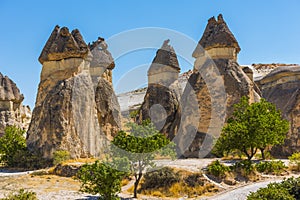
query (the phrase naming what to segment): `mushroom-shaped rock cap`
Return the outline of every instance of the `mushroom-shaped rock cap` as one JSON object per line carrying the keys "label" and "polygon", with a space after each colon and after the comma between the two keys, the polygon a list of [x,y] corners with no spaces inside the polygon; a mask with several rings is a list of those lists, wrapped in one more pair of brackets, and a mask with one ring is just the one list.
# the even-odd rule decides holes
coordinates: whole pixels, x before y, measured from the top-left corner
{"label": "mushroom-shaped rock cap", "polygon": [[14,82],[6,76],[3,76],[0,72],[0,101],[12,101],[18,103],[22,102],[24,98],[20,91]]}
{"label": "mushroom-shaped rock cap", "polygon": [[203,35],[198,44],[197,47],[193,53],[193,57],[198,57],[197,55],[201,54],[203,51],[203,49],[207,50],[212,48],[221,47],[232,47],[236,49],[236,53],[239,53],[241,49],[236,39],[232,33],[229,29],[226,23],[223,18],[222,14],[218,15],[218,20],[215,19],[215,17],[210,18],[207,25]]}
{"label": "mushroom-shaped rock cap", "polygon": [[157,71],[160,68],[164,66],[169,66],[173,68],[176,71],[180,72],[180,69],[176,54],[174,48],[170,45],[168,44],[170,40],[168,39],[169,40],[165,40],[162,46],[156,53],[156,55],[148,71],[148,73],[149,75],[149,72],[153,72]]}
{"label": "mushroom-shaped rock cap", "polygon": [[39,62],[42,64],[46,61],[56,61],[68,58],[82,58],[86,59],[88,55],[89,52],[88,47],[78,29],[73,30],[70,34],[68,27],[63,27],[61,28],[57,25],[52,32],[48,40],[43,49],[39,58]]}
{"label": "mushroom-shaped rock cap", "polygon": [[103,67],[110,70],[114,69],[115,65],[114,60],[110,52],[107,50],[108,46],[105,41],[104,38],[100,37],[98,37],[98,39],[90,44],[88,44],[88,46],[93,56],[92,60],[90,64],[90,67]]}

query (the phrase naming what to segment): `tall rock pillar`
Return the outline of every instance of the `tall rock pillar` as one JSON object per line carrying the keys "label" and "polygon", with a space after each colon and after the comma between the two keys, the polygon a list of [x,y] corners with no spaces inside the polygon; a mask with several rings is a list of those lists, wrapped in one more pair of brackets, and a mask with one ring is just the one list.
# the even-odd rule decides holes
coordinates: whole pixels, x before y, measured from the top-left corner
{"label": "tall rock pillar", "polygon": [[70,33],[68,28],[56,26],[54,29],[40,55],[39,60],[43,66],[34,111],[33,109],[32,119],[27,136],[27,145],[29,150],[46,158],[51,159],[55,151],[60,150],[65,150],[70,152],[72,158],[92,156],[99,156],[103,150],[105,145],[97,118],[95,98],[95,94],[91,77],[89,73],[91,54],[79,31],[76,29]]}

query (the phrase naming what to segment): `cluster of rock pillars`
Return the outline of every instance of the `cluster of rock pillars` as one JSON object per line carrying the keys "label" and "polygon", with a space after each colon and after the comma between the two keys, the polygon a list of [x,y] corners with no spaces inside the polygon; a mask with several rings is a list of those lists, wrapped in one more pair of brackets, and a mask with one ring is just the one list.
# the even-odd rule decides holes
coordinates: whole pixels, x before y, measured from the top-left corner
{"label": "cluster of rock pillars", "polygon": [[[278,66],[266,76],[254,82],[252,69],[248,67],[242,67],[237,62],[237,56],[241,49],[237,41],[220,14],[217,19],[213,17],[209,19],[205,31],[192,55],[195,59],[194,67],[185,88],[181,88],[178,79],[180,68],[174,48],[169,44],[169,40],[164,41],[162,47],[158,50],[148,71],[148,88],[142,104],[135,119],[137,123],[150,118],[158,130],[176,143],[179,157],[193,157],[198,158],[210,156],[213,141],[220,133],[221,129],[226,121],[232,114],[234,104],[238,103],[242,96],[248,96],[251,102],[257,102],[262,97],[275,104],[282,112],[283,117],[290,121],[290,129],[284,144],[273,148],[272,153],[277,156],[286,156],[300,150],[300,66]],[[99,157],[104,154],[110,141],[122,127],[121,120],[120,107],[112,85],[112,71],[115,66],[114,60],[104,39],[100,37],[94,42],[87,45],[78,29],[69,32],[69,28],[56,26],[45,45],[39,58],[42,68],[35,106],[31,114],[29,106],[23,106],[22,102],[24,98],[14,82],[0,73],[0,137],[7,125],[15,125],[27,130],[27,145],[30,151],[34,152],[46,158],[51,158],[54,152],[58,150],[65,150],[71,152],[71,157],[75,158],[92,156]]]}

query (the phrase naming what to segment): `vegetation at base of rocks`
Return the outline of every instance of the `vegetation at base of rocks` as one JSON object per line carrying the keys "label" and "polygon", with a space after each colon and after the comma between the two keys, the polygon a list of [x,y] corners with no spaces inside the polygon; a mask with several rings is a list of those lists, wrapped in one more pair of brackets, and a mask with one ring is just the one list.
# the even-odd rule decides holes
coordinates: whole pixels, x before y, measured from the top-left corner
{"label": "vegetation at base of rocks", "polygon": [[202,173],[194,173],[182,170],[177,171],[177,172],[173,169],[168,167],[164,167],[155,171],[147,172],[144,177],[143,181],[139,190],[142,194],[147,195],[159,197],[178,197],[187,196],[190,198],[200,196],[207,193],[213,192],[217,192],[219,190],[214,185],[210,183],[204,178]]}
{"label": "vegetation at base of rocks", "polygon": [[253,161],[247,160],[243,160],[239,162],[237,162],[233,165],[230,167],[231,171],[234,171],[240,173],[241,175],[246,177],[256,170],[255,167],[255,165],[251,162]]}
{"label": "vegetation at base of rocks", "polygon": [[280,183],[270,183],[267,187],[259,189],[259,190],[255,192],[251,192],[249,196],[248,194],[247,200],[267,200],[271,199],[282,200],[300,200],[300,179],[299,177],[297,178],[289,178],[285,180]]}
{"label": "vegetation at base of rocks", "polygon": [[265,161],[257,164],[255,166],[258,172],[262,173],[271,174],[279,175],[287,169],[287,166],[283,163],[285,162],[279,161]]}
{"label": "vegetation at base of rocks", "polygon": [[139,112],[139,109],[135,110],[134,110],[129,113],[129,117],[133,119],[135,119],[137,116]]}
{"label": "vegetation at base of rocks", "polygon": [[180,179],[179,174],[174,172],[174,170],[168,167],[163,167],[165,168],[161,168],[161,169],[148,172],[144,175],[144,180],[142,184],[141,185],[141,190],[148,189],[154,189],[164,187],[169,187],[173,184],[177,182],[179,182]]}
{"label": "vegetation at base of rocks", "polygon": [[248,157],[250,161],[259,149],[261,152],[262,159],[265,159],[265,153],[266,149],[272,146],[276,145],[283,144],[284,140],[289,129],[289,122],[282,119],[281,113],[273,104],[268,102],[264,99],[261,99],[260,102],[249,104],[249,99],[245,96],[241,98],[240,103],[234,105],[234,110],[232,118],[230,118],[225,126],[223,127],[221,135],[217,141],[213,152],[219,156],[222,156],[232,151],[238,150]]}
{"label": "vegetation at base of rocks", "polygon": [[68,160],[71,158],[70,153],[70,152],[63,150],[57,150],[59,151],[55,151],[53,154],[53,164],[56,165]]}
{"label": "vegetation at base of rocks", "polygon": [[175,144],[168,139],[165,135],[161,134],[149,120],[145,120],[140,124],[130,122],[126,124],[128,132],[120,131],[114,138],[111,147],[112,157],[117,158],[127,158],[129,162],[130,168],[130,174],[135,177],[134,190],[134,198],[138,197],[137,196],[137,189],[143,175],[143,171],[148,167],[153,167],[154,165],[153,159],[158,155],[164,156],[168,155],[171,157],[175,157]]}
{"label": "vegetation at base of rocks", "polygon": [[[116,200],[120,198],[116,195],[121,191],[121,185],[122,179],[126,176],[126,172],[118,170],[114,164],[114,162],[111,163],[107,161],[103,162],[97,161],[92,164],[86,164],[81,167],[77,174],[77,178],[79,179],[82,184],[81,187],[81,191],[93,194],[100,194],[104,200]],[[127,165],[128,162],[123,162],[124,165]],[[121,166],[120,162],[116,165]]]}
{"label": "vegetation at base of rocks", "polygon": [[35,192],[25,191],[24,189],[20,189],[17,193],[12,193],[7,196],[8,197],[2,198],[0,200],[38,200],[38,199]]}
{"label": "vegetation at base of rocks", "polygon": [[0,138],[0,163],[4,164],[4,166],[13,167],[14,167],[18,166],[20,162],[20,158],[22,158],[26,151],[26,140],[24,136],[25,132],[25,131],[17,127],[13,126],[9,126],[5,128],[5,132],[3,136],[1,137]]}
{"label": "vegetation at base of rocks", "polygon": [[0,163],[5,167],[13,168],[34,169],[42,168],[48,166],[50,164],[48,160],[44,160],[41,156],[32,154],[33,153],[29,152],[26,146],[25,131],[15,126],[6,126],[5,131],[4,135],[0,138]]}
{"label": "vegetation at base of rocks", "polygon": [[288,158],[290,163],[289,165],[291,170],[294,171],[300,171],[300,152],[296,152],[298,153],[294,153],[289,157]]}
{"label": "vegetation at base of rocks", "polygon": [[226,173],[230,171],[230,168],[228,166],[224,166],[226,165],[219,163],[221,162],[217,160],[215,161],[214,161],[210,164],[209,164],[207,168],[208,172],[208,174],[212,175],[218,178],[224,178]]}
{"label": "vegetation at base of rocks", "polygon": [[210,175],[214,176],[218,182],[222,182],[222,181],[226,184],[232,185],[236,184],[236,181],[256,181],[260,179],[261,179],[261,175],[258,173],[264,173],[269,174],[280,175],[284,172],[286,172],[287,166],[281,161],[262,161],[256,164],[253,162],[249,160],[244,160],[237,162],[230,166],[227,166],[221,163],[217,160],[208,165],[207,170],[207,174]]}

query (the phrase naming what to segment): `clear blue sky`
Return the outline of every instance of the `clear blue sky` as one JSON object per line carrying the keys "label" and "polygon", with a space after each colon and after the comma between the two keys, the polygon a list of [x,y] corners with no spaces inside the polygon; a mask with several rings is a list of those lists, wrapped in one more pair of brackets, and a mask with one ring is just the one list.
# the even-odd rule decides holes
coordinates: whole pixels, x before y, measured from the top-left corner
{"label": "clear blue sky", "polygon": [[[300,0],[294,0],[218,0],[148,0],[108,0],[64,1],[60,0],[44,1],[39,0],[31,1],[0,0],[0,16],[1,20],[0,43],[0,71],[15,81],[25,97],[24,103],[33,107],[35,101],[39,80],[41,65],[38,61],[38,57],[44,45],[55,25],[66,26],[71,29],[78,28],[81,32],[86,42],[94,41],[99,36],[107,38],[124,31],[136,28],[149,27],[159,27],[172,29],[187,35],[197,41],[199,40],[207,23],[207,19],[222,13],[227,23],[237,39],[242,49],[239,55],[239,63],[243,64],[280,62],[285,63],[300,63]],[[116,67],[113,72],[115,81],[119,79],[123,73],[138,65],[151,62],[156,51],[147,51],[143,54],[138,52],[116,61]],[[183,71],[192,67],[180,62]]]}

